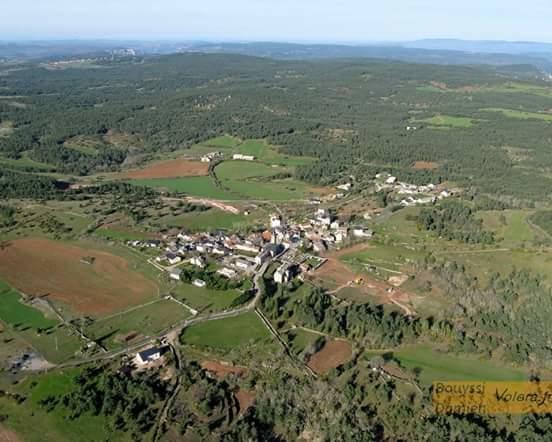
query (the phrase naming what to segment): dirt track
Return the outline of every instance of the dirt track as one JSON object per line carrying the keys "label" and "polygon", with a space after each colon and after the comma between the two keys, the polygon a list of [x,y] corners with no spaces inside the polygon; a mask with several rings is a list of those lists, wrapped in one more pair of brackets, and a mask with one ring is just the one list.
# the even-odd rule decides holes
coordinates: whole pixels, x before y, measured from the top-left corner
{"label": "dirt track", "polygon": [[209,164],[200,162],[180,159],[176,159],[152,164],[140,169],[135,170],[124,173],[124,178],[140,179],[163,178],[190,177],[197,176],[204,176],[208,175]]}
{"label": "dirt track", "polygon": [[[157,293],[157,286],[142,275],[129,269],[128,262],[123,258],[101,251],[89,250],[60,242],[38,239],[22,239],[8,242],[4,247],[0,248],[0,277],[19,290],[29,295],[42,296],[48,294],[48,298],[66,304],[78,313],[93,315],[105,315],[145,301]],[[82,261],[86,257],[93,257],[93,263],[89,264]]]}

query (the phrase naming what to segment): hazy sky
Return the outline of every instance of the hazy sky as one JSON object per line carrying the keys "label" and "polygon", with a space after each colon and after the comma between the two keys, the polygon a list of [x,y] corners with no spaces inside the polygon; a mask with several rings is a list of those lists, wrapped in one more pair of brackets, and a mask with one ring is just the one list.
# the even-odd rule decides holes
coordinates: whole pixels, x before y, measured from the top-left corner
{"label": "hazy sky", "polygon": [[552,43],[552,0],[137,0],[2,0],[0,11],[0,38],[137,38],[148,39],[179,38],[253,40],[324,41],[342,41],[355,42],[401,40],[435,37],[547,41]]}

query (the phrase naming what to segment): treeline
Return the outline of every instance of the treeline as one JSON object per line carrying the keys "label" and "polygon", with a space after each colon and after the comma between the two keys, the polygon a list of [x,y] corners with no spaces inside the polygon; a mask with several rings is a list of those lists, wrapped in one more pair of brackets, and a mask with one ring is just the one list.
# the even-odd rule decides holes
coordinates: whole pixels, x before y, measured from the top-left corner
{"label": "treeline", "polygon": [[437,206],[422,209],[416,218],[418,228],[434,232],[440,237],[450,240],[454,240],[471,244],[492,244],[495,240],[494,233],[489,231],[485,231],[482,226],[482,220],[475,218],[473,210],[467,205],[457,200],[448,200],[441,203]]}

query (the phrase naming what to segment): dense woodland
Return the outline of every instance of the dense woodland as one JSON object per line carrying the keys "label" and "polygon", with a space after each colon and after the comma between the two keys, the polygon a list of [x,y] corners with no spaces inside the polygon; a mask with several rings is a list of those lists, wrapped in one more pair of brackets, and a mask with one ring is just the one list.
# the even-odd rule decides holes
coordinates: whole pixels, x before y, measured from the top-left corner
{"label": "dense woodland", "polygon": [[[550,122],[545,120],[508,118],[500,113],[483,111],[487,108],[519,109],[530,112],[545,112],[549,107],[548,84],[541,80],[515,80],[514,74],[483,67],[448,67],[365,60],[345,61],[279,61],[233,55],[183,54],[139,59],[103,61],[97,66],[55,71],[32,65],[23,65],[15,72],[8,71],[0,77],[0,88],[9,99],[0,98],[0,121],[12,124],[14,129],[0,140],[0,154],[9,159],[25,155],[39,163],[24,163],[28,172],[42,163],[62,173],[80,175],[120,168],[125,159],[138,153],[178,149],[226,132],[244,138],[267,138],[289,154],[314,156],[320,161],[298,168],[297,177],[315,183],[330,183],[352,173],[360,180],[368,178],[377,171],[386,170],[412,182],[424,183],[451,180],[465,186],[474,186],[484,192],[528,200],[545,199],[552,180],[545,171],[552,166],[550,155]],[[422,120],[439,114],[471,118],[473,123],[461,128],[446,124],[437,129]],[[414,170],[411,165],[416,161],[433,161],[440,167],[430,170]],[[506,87],[512,80],[523,86],[512,91]],[[416,125],[417,130],[405,131],[407,125]],[[88,148],[78,147],[85,138]]]}

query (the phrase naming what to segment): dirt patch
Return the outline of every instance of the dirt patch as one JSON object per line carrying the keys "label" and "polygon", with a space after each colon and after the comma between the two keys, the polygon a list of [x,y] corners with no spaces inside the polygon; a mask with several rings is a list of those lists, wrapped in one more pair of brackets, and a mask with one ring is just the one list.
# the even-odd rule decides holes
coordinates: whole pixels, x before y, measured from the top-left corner
{"label": "dirt patch", "polygon": [[5,427],[1,425],[0,426],[0,442],[21,442],[22,440],[14,431],[10,430]]}
{"label": "dirt patch", "polygon": [[409,292],[400,289],[389,283],[374,278],[365,273],[355,273],[346,265],[339,258],[345,255],[362,251],[370,247],[369,244],[362,243],[351,247],[327,254],[323,257],[328,258],[325,264],[312,273],[311,278],[321,280],[325,286],[330,285],[331,293],[340,298],[339,291],[346,287],[351,287],[368,296],[380,304],[394,304],[406,313],[406,315],[412,316],[416,313],[409,306],[412,296]]}
{"label": "dirt patch", "polygon": [[50,299],[62,302],[75,311],[84,314],[98,316],[112,313],[149,299],[157,293],[158,289],[154,283],[140,274],[131,270],[125,259],[105,252],[87,249],[46,239],[21,239],[4,243],[0,249],[0,277],[19,290],[29,295],[38,296],[46,296]]}
{"label": "dirt patch", "polygon": [[319,374],[326,374],[331,370],[349,361],[352,356],[352,350],[351,346],[348,342],[341,340],[333,340],[326,343],[322,349],[311,357],[307,365],[314,371]]}
{"label": "dirt patch", "polygon": [[139,179],[168,178],[202,176],[208,175],[209,164],[200,162],[181,159],[176,159],[157,163],[149,165],[141,169],[130,171],[123,174],[124,178]]}
{"label": "dirt patch", "polygon": [[253,406],[255,399],[255,392],[251,391],[242,390],[240,389],[234,394],[239,404],[240,414],[242,414],[248,409]]}
{"label": "dirt patch", "polygon": [[240,377],[247,373],[247,368],[243,367],[229,365],[216,361],[210,360],[206,360],[201,363],[201,367],[206,370],[214,374],[217,378],[221,379],[225,377],[230,374],[233,374]]}
{"label": "dirt patch", "polygon": [[412,168],[416,170],[433,170],[438,168],[439,166],[437,163],[428,161],[417,161],[413,164]]}

